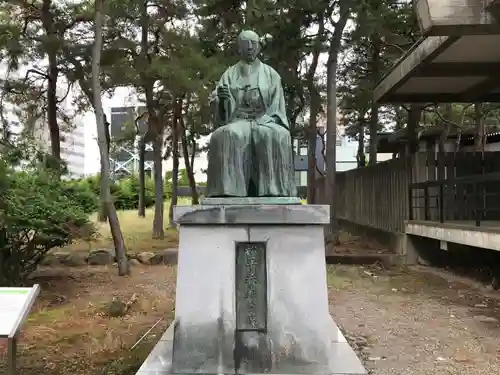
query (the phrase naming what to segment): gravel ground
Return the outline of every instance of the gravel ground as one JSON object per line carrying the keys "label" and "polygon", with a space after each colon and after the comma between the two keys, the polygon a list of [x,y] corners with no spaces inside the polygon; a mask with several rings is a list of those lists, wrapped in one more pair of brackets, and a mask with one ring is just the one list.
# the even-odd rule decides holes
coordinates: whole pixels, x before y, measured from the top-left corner
{"label": "gravel ground", "polygon": [[329,266],[329,276],[331,313],[354,348],[360,355],[371,375],[405,375],[460,374],[475,375],[500,374],[500,294],[489,293],[455,276],[414,268],[392,271],[370,268],[342,266]]}

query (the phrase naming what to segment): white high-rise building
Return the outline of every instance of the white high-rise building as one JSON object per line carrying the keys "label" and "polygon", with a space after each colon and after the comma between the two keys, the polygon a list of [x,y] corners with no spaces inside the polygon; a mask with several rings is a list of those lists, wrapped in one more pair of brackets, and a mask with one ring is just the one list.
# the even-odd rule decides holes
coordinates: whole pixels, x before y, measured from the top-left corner
{"label": "white high-rise building", "polygon": [[[70,176],[77,178],[85,175],[85,138],[84,125],[80,118],[76,118],[71,127],[63,128],[60,131],[60,135],[61,159],[66,162]],[[39,147],[47,152],[50,152],[50,133],[47,125],[45,121],[39,121],[33,129],[32,135],[37,142]],[[14,134],[21,134],[23,126],[18,122],[12,122],[10,131]]]}
{"label": "white high-rise building", "polygon": [[85,139],[85,131],[83,122],[79,119],[75,123],[73,129],[61,132],[61,157],[67,164],[68,170],[71,176],[77,177],[81,177],[85,175],[85,152],[86,148]]}

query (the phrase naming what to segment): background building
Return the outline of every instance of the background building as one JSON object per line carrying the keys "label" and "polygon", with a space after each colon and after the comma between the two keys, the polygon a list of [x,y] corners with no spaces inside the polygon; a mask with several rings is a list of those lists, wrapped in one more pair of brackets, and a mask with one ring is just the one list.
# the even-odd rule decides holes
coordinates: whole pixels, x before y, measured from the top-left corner
{"label": "background building", "polygon": [[[66,163],[70,177],[78,178],[85,175],[85,156],[86,148],[84,123],[81,118],[77,116],[74,120],[71,126],[61,124],[60,135],[61,159]],[[46,152],[51,153],[50,132],[47,123],[43,120],[39,120],[35,125],[31,135],[38,144],[38,147]],[[23,131],[23,125],[18,121],[11,121],[10,130],[15,138]]]}
{"label": "background building", "polygon": [[[111,136],[117,146],[113,148],[112,154],[110,158],[110,167],[114,178],[118,178],[138,173],[139,167],[139,160],[138,137],[132,141],[128,142],[120,142],[131,130],[135,131],[135,121],[146,108],[142,106],[136,107],[130,106],[125,107],[112,107],[111,110],[110,130]],[[206,169],[208,164],[206,151],[198,151],[195,156],[194,165],[194,173],[196,182],[206,182]],[[154,166],[153,159],[153,150],[151,144],[146,144],[145,167],[146,174],[152,176]],[[172,156],[163,161],[163,169],[164,173],[172,170],[173,166]],[[180,154],[179,163],[179,169],[185,169],[185,165],[182,150],[182,143],[179,141],[179,150]],[[147,122],[146,118],[140,119],[137,124],[142,134],[147,128]],[[205,147],[209,139],[209,136],[203,136],[197,142],[198,149]]]}
{"label": "background building", "polygon": [[[138,136],[126,142],[122,140],[135,130],[136,125],[135,122],[145,108],[143,107],[130,107],[117,107],[111,108],[110,127],[110,132],[113,146],[111,151],[110,160],[110,164],[111,172],[114,178],[118,178],[131,175],[138,173],[139,167]],[[151,144],[146,144],[145,161],[145,173],[151,177],[153,168],[153,150]],[[142,132],[147,128],[147,122],[143,119],[139,119],[137,124]]]}
{"label": "background building", "polygon": [[77,177],[81,177],[85,175],[85,155],[86,151],[85,132],[83,121],[77,121],[72,129],[67,131],[63,131],[61,135],[61,157],[67,164],[68,170],[71,176]]}
{"label": "background building", "polygon": [[[357,168],[357,163],[356,157],[357,149],[357,142],[351,140],[346,136],[342,127],[339,127],[337,131],[336,158],[336,172],[344,171]],[[294,139],[295,169],[296,186],[307,186],[307,172],[308,168],[307,145],[307,140],[301,139]],[[322,152],[324,143],[326,144],[326,134],[324,142],[323,142],[320,135],[318,135],[316,145],[316,159],[317,169],[324,173],[327,170]],[[324,126],[318,126],[318,133],[320,134],[324,134]]]}

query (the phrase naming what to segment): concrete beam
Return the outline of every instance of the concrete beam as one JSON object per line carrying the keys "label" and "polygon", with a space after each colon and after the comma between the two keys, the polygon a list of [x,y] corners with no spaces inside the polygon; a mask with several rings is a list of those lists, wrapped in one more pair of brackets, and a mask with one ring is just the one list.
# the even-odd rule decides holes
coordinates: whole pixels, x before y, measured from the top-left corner
{"label": "concrete beam", "polygon": [[497,227],[494,229],[486,227],[476,227],[469,225],[449,223],[445,223],[409,221],[406,224],[405,234],[414,235],[433,239],[470,246],[500,251],[500,233]]}
{"label": "concrete beam", "polygon": [[475,35],[485,35],[500,34],[500,25],[487,8],[491,7],[498,1],[488,0],[415,0],[414,6],[423,36],[452,36]]}

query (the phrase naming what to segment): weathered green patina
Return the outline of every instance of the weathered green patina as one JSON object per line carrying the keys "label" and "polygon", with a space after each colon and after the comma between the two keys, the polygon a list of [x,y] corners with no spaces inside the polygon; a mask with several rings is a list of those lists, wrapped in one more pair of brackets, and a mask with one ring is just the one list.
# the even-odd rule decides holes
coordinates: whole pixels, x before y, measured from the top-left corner
{"label": "weathered green patina", "polygon": [[215,122],[218,127],[212,134],[209,145],[207,180],[207,197],[285,197],[296,196],[296,188],[294,180],[292,145],[285,105],[284,95],[280,76],[273,68],[261,62],[257,57],[260,50],[259,36],[254,31],[243,31],[238,38],[238,49],[241,61],[227,69],[217,85],[212,102],[215,108]]}

